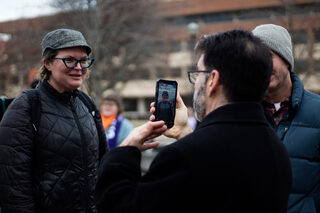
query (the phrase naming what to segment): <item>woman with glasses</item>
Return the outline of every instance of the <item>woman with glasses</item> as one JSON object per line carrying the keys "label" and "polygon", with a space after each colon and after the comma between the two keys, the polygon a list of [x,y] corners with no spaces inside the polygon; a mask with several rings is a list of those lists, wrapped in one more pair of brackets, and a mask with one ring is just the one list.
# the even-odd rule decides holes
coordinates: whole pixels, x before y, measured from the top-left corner
{"label": "woman with glasses", "polygon": [[0,125],[0,202],[4,212],[97,212],[94,203],[94,190],[97,179],[97,171],[101,158],[107,150],[107,143],[99,112],[91,98],[78,89],[86,79],[94,59],[90,58],[91,49],[80,32],[68,29],[58,29],[48,33],[42,40],[42,66],[39,71],[41,81],[36,89],[25,91],[15,99],[8,109]]}

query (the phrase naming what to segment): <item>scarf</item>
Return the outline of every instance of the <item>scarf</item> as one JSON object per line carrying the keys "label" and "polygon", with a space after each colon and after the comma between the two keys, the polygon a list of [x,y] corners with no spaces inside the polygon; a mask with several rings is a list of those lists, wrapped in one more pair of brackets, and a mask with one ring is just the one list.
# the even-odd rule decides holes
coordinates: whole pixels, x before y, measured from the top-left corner
{"label": "scarf", "polygon": [[106,131],[106,135],[108,143],[109,149],[112,149],[116,147],[117,145],[117,140],[119,133],[120,128],[123,120],[123,117],[120,115],[115,115],[111,116],[102,116],[103,125]]}

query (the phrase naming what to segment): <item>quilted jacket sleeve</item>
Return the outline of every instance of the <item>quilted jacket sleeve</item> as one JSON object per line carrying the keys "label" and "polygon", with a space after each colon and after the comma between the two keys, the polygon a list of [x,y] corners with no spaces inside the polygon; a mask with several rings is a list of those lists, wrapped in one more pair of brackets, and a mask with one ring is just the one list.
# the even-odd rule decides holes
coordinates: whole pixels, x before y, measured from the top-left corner
{"label": "quilted jacket sleeve", "polygon": [[31,109],[27,95],[24,92],[13,101],[7,110],[0,124],[0,205],[4,212],[13,212],[17,213],[22,212],[26,213],[31,212],[35,212],[35,208],[34,191],[32,187],[32,172],[33,150],[33,130],[31,122]]}

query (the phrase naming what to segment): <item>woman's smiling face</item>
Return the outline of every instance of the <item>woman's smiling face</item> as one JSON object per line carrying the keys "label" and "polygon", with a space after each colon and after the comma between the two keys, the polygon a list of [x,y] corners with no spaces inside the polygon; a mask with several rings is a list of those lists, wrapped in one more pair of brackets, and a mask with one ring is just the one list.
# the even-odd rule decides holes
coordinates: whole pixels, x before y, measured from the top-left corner
{"label": "woman's smiling face", "polygon": [[[51,61],[44,62],[47,69],[51,71],[51,75],[48,81],[50,85],[56,89],[60,93],[66,92],[70,92],[80,87],[85,80],[88,72],[88,68],[82,69],[79,62],[77,66],[72,69],[67,68],[62,60],[58,59],[55,59]],[[72,48],[68,48],[59,50],[55,58],[73,58],[77,60],[89,58],[88,57],[85,47],[74,47]]]}

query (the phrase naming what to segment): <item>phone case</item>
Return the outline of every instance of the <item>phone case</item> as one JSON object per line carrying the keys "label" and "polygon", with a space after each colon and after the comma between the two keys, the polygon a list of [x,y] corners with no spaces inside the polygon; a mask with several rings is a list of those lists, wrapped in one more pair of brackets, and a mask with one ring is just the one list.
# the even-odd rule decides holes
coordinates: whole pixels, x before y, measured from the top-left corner
{"label": "phone case", "polygon": [[155,113],[156,121],[160,120],[164,120],[168,128],[172,128],[174,124],[175,113],[176,103],[176,98],[178,86],[177,82],[173,80],[159,79],[156,84],[155,106],[156,110]]}

